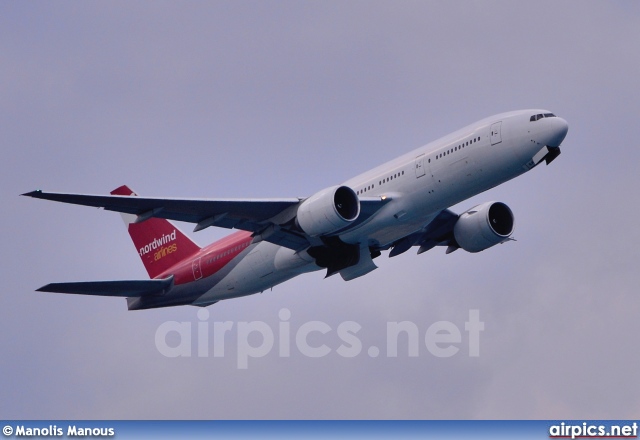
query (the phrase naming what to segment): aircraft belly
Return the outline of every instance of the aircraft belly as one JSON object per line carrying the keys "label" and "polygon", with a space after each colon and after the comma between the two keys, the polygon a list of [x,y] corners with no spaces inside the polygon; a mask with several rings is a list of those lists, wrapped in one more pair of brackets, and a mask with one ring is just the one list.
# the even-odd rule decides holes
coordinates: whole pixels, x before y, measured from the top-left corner
{"label": "aircraft belly", "polygon": [[[304,261],[294,254],[289,257],[294,261],[290,264],[284,264],[281,256],[283,252],[289,255],[289,249],[264,241],[259,244],[253,251],[244,258],[218,283],[193,303],[206,303],[216,300],[245,296],[261,292],[290,279],[300,274],[320,269],[312,260]],[[275,267],[277,261],[284,265],[284,269]]]}

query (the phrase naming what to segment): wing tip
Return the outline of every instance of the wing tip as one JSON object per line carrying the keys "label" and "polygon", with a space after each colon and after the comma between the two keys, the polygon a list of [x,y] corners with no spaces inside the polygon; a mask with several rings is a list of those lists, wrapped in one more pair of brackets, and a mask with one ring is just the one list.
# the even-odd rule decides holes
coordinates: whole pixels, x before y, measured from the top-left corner
{"label": "wing tip", "polygon": [[37,197],[43,193],[44,192],[40,189],[38,189],[36,190],[25,193],[19,195],[23,196],[32,197]]}
{"label": "wing tip", "polygon": [[56,293],[54,291],[50,290],[51,288],[51,284],[47,284],[35,290],[35,291],[40,292],[52,292]]}

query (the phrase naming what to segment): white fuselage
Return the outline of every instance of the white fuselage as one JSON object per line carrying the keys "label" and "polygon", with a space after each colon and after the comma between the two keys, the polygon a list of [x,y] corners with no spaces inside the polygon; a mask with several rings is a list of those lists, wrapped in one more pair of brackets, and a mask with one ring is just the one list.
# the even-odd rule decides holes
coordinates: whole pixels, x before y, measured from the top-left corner
{"label": "white fuselage", "polygon": [[[384,247],[422,229],[431,222],[440,211],[507,181],[531,169],[536,163],[532,160],[545,146],[559,146],[558,135],[566,125],[565,121],[557,117],[531,121],[531,115],[548,112],[544,110],[525,110],[500,114],[477,122],[346,181],[343,185],[350,187],[362,198],[387,196],[391,200],[369,219],[338,236],[345,243]],[[203,281],[209,289],[193,303],[203,305],[219,300],[261,292],[300,274],[320,269],[308,255],[264,241],[250,246],[235,259],[225,273]]]}

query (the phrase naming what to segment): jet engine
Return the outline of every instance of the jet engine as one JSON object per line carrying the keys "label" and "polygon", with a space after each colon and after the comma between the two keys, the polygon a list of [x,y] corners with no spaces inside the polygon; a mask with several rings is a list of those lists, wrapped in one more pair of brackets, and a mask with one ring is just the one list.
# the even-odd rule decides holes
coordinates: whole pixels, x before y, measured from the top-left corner
{"label": "jet engine", "polygon": [[350,188],[346,186],[334,186],[323,190],[317,193],[303,201],[298,208],[296,219],[297,224],[302,231],[311,236],[319,236],[332,233],[348,225],[352,222],[356,220],[360,212],[360,204],[359,199],[355,192]]}
{"label": "jet engine", "polygon": [[486,202],[475,207],[461,214],[454,226],[453,232],[455,240],[460,247],[465,250],[473,253],[482,251],[497,244],[508,240],[514,229],[514,217],[512,211],[506,204],[499,202]]}

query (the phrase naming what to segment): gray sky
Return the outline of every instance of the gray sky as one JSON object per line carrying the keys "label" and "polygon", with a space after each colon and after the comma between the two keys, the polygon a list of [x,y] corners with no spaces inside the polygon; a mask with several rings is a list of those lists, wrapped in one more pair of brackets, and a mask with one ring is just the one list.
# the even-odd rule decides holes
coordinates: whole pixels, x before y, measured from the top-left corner
{"label": "gray sky", "polygon": [[[1,413],[4,418],[636,418],[640,415],[638,257],[638,151],[640,103],[640,5],[636,2],[408,2],[110,2],[0,3],[0,136],[2,155],[0,222],[4,292],[0,297]],[[378,258],[379,270],[349,283],[317,273],[304,275],[262,294],[209,306],[211,329],[215,321],[263,321],[278,330],[278,311],[288,307],[292,331],[308,321],[324,321],[335,331],[309,340],[335,349],[328,356],[312,360],[293,349],[291,358],[279,358],[277,348],[238,371],[232,338],[225,358],[165,358],[154,346],[155,331],[165,321],[200,322],[192,306],[129,313],[122,299],[39,293],[33,291],[47,282],[104,279],[142,279],[146,274],[116,213],[17,197],[33,189],[104,194],[123,183],[148,196],[235,197],[308,196],[483,117],[507,110],[544,107],[567,119],[570,129],[558,160],[455,207],[460,211],[487,200],[503,200],[515,211],[517,241],[476,254],[435,249],[417,257],[414,250],[393,259]],[[459,353],[449,358],[434,357],[421,345],[419,357],[368,357],[368,346],[384,347],[387,321],[413,321],[423,334],[432,323],[445,320],[464,330]],[[360,323],[363,352],[353,359],[338,356],[335,328],[345,320]],[[480,357],[468,357],[464,323],[471,309],[478,309],[486,327],[480,338]],[[191,235],[201,246],[230,232],[211,228]]]}

